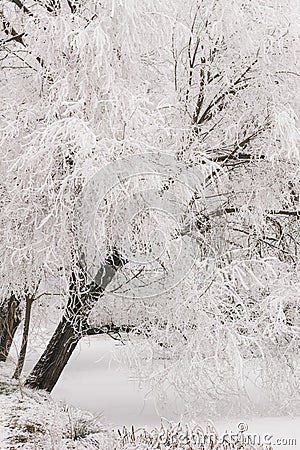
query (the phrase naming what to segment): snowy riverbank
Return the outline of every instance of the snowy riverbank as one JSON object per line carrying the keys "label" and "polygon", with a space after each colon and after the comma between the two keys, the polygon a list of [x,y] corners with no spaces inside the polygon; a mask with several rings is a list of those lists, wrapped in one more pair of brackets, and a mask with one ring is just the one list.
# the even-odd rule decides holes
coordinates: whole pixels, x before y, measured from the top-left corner
{"label": "snowy riverbank", "polygon": [[[10,432],[8,428],[3,426],[8,420],[12,420],[12,411],[22,413],[21,422],[26,417],[32,420],[31,410],[37,411],[42,417],[43,427],[49,430],[48,437],[53,433],[64,437],[65,429],[70,429],[70,422],[82,417],[82,421],[96,425],[95,417],[100,417],[100,427],[104,427],[103,423],[105,419],[106,430],[121,429],[125,426],[130,430],[132,423],[135,428],[145,427],[149,430],[160,426],[160,415],[171,421],[185,423],[181,418],[182,409],[180,404],[176,404],[171,398],[165,408],[157,411],[153,399],[145,397],[147,392],[138,388],[138,384],[130,378],[130,371],[116,362],[113,358],[115,342],[107,338],[94,338],[90,340],[82,340],[80,347],[76,350],[51,396],[33,394],[25,389],[23,399],[17,385],[15,385],[15,392],[8,396],[1,396],[2,440]],[[218,431],[220,435],[228,433],[235,434],[242,426],[254,444],[260,442],[272,445],[274,450],[298,450],[300,443],[300,417],[283,417],[226,417],[215,419],[210,422]],[[26,365],[26,370],[30,369],[38,355],[30,352]],[[2,364],[1,371],[6,367],[6,378],[10,369]],[[108,435],[100,434],[101,439],[108,439]],[[198,419],[200,424],[206,423],[206,419]],[[27,413],[23,414],[22,408],[25,404]],[[63,449],[68,447],[57,446],[57,450]],[[74,405],[67,408],[63,404]],[[75,419],[70,418],[70,414],[75,415]],[[79,412],[84,409],[90,412]],[[44,403],[46,410],[42,409]]]}
{"label": "snowy riverbank", "polygon": [[241,448],[245,450],[262,449],[271,449],[271,447],[245,444],[242,448],[240,443],[245,442],[246,435],[242,433],[224,436],[209,425],[203,428],[195,424],[185,425],[173,424],[164,422],[161,426],[151,430],[141,429],[128,429],[124,427],[120,430],[104,424],[90,413],[54,401],[51,396],[43,392],[37,392],[24,388],[9,377],[11,371],[9,365],[1,364],[0,395],[0,436],[1,450],[95,450],[149,450],[160,449],[165,450],[184,449],[195,450],[200,448],[204,450],[236,450]]}

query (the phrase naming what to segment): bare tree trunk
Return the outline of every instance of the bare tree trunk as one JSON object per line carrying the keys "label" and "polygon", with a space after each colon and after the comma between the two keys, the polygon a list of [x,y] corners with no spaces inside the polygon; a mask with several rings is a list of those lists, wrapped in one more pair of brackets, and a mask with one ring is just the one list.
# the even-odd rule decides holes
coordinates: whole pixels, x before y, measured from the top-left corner
{"label": "bare tree trunk", "polygon": [[21,299],[17,298],[13,292],[0,313],[0,361],[5,362],[9,353],[13,340],[16,331],[21,321],[20,306],[20,300]]}
{"label": "bare tree trunk", "polygon": [[64,368],[68,362],[80,339],[81,335],[76,331],[71,323],[64,317],[63,317],[57,327],[45,351],[26,380],[25,385],[30,388],[43,389],[49,392],[51,392],[59,378]]}
{"label": "bare tree trunk", "polygon": [[25,318],[23,331],[22,342],[20,351],[17,364],[15,371],[12,378],[19,379],[23,369],[26,354],[27,348],[29,331],[31,315],[32,303],[33,305],[34,297],[32,296],[27,296],[26,299],[26,303]]}
{"label": "bare tree trunk", "polygon": [[79,341],[84,334],[84,332],[89,314],[97,302],[100,297],[104,295],[105,289],[111,281],[120,267],[125,263],[115,250],[113,255],[108,258],[103,266],[98,271],[93,283],[86,287],[81,292],[77,292],[72,281],[69,296],[69,300],[63,316],[54,333],[47,347],[25,382],[25,386],[36,389],[42,389],[51,392],[58,380],[64,368],[68,362]]}

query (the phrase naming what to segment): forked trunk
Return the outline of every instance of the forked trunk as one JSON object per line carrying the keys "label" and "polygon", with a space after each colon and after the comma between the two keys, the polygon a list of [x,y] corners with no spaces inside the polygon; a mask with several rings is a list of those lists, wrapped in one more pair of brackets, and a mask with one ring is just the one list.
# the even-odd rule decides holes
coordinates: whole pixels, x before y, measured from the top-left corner
{"label": "forked trunk", "polygon": [[[94,282],[87,286],[83,285],[81,291],[76,288],[76,276],[73,274],[70,286],[69,300],[65,312],[52,337],[46,349],[25,382],[25,386],[36,389],[42,389],[51,392],[59,378],[64,368],[68,362],[80,339],[83,335],[83,331],[87,323],[88,316],[100,297],[104,295],[104,290],[111,281],[120,267],[125,263],[115,249],[114,252],[99,269],[95,277]],[[81,282],[84,284],[85,277],[83,276]]]}

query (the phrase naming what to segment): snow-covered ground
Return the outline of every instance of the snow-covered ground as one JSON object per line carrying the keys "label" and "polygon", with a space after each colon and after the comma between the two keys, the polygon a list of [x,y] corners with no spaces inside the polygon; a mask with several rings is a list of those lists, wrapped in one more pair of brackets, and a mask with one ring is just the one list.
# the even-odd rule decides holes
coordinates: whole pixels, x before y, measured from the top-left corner
{"label": "snow-covered ground", "polygon": [[[0,363],[0,450],[15,450],[19,449],[34,450],[80,450],[100,448],[104,450],[112,450],[115,439],[113,433],[99,420],[89,412],[85,412],[53,400],[50,395],[44,392],[39,392],[24,388],[18,381],[10,379],[14,368],[13,360],[8,359],[7,363]],[[99,446],[93,446],[93,441]]]}
{"label": "snow-covered ground", "polygon": [[[206,450],[271,450],[270,446],[266,445],[260,446],[258,441],[245,441],[245,433],[235,437],[227,431],[227,444],[220,428],[217,432],[215,427],[209,424],[205,426],[196,424],[181,425],[164,421],[161,426],[150,430],[144,429],[123,428],[119,431],[109,425],[105,425],[99,419],[95,419],[91,414],[53,400],[48,394],[23,388],[16,381],[12,381],[9,376],[13,368],[12,364],[5,365],[0,363],[0,450],[100,450],[152,450],[160,448],[162,450],[197,450],[201,449]],[[256,429],[256,435],[248,434],[253,438],[258,435]],[[247,431],[241,428],[241,423],[239,423],[240,431]],[[247,443],[241,447],[241,442]]]}
{"label": "snow-covered ground", "polygon": [[[150,429],[159,425],[161,416],[172,421],[180,421],[183,409],[182,405],[170,397],[167,405],[163,408],[158,408],[147,390],[138,388],[138,383],[132,379],[129,370],[119,365],[112,357],[116,343],[112,339],[103,337],[94,337],[90,339],[83,339],[63,373],[51,396],[57,400],[62,400],[79,408],[90,411],[96,415],[103,415],[107,421],[118,427],[134,425],[136,427],[145,426]],[[274,450],[300,450],[300,417],[229,417],[231,418],[215,419],[213,423],[220,434],[228,432],[234,434],[242,427],[247,427],[246,432],[255,444],[260,442],[273,445]],[[31,353],[24,369],[29,370],[39,353]],[[199,423],[205,423],[206,418],[199,418]]]}

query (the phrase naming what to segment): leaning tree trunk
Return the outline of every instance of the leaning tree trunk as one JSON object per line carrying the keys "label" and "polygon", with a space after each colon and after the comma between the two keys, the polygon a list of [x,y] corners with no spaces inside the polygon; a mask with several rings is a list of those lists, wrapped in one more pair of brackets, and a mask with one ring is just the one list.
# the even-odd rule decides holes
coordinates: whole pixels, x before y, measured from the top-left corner
{"label": "leaning tree trunk", "polygon": [[59,378],[63,370],[70,358],[80,339],[81,335],[75,330],[73,325],[63,316],[54,333],[45,351],[28,377],[25,383],[25,385],[31,388],[42,389],[51,392]]}
{"label": "leaning tree trunk", "polygon": [[94,281],[81,292],[74,289],[74,282],[71,286],[68,303],[63,316],[54,333],[47,347],[25,382],[25,386],[35,389],[42,389],[51,392],[59,378],[64,368],[68,362],[79,341],[83,335],[83,330],[88,318],[90,312],[97,302],[100,297],[104,295],[105,289],[115,275],[117,271],[124,263],[115,250],[113,255],[107,259],[104,265],[99,269]]}
{"label": "leaning tree trunk", "polygon": [[10,297],[0,312],[0,361],[5,362],[9,353],[13,340],[16,331],[21,321],[20,306],[20,299],[18,298],[12,293]]}

